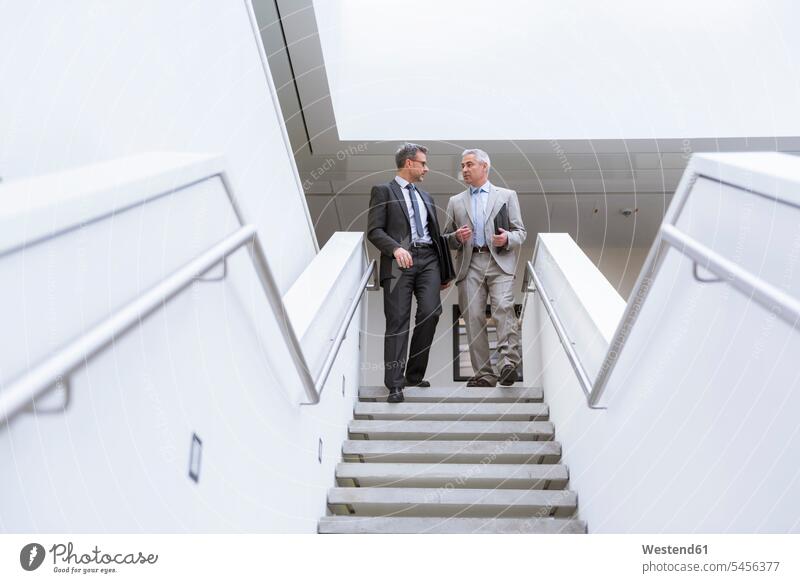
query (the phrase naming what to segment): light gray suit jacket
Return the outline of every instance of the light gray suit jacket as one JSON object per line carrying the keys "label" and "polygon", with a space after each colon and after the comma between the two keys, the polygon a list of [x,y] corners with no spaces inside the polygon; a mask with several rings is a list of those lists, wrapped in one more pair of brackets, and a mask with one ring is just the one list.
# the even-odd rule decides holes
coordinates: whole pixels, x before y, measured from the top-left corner
{"label": "light gray suit jacket", "polygon": [[[497,187],[492,184],[488,197],[486,217],[484,224],[485,239],[496,262],[505,273],[514,276],[519,259],[520,249],[527,235],[521,216],[517,194],[514,190]],[[449,198],[447,209],[447,222],[443,235],[451,248],[456,250],[456,283],[460,282],[466,277],[473,253],[474,237],[464,245],[459,242],[454,233],[460,226],[467,225],[474,230],[472,201],[469,189]],[[507,205],[510,227],[507,246],[501,248],[491,245],[491,237],[494,233],[494,219],[504,203]]]}

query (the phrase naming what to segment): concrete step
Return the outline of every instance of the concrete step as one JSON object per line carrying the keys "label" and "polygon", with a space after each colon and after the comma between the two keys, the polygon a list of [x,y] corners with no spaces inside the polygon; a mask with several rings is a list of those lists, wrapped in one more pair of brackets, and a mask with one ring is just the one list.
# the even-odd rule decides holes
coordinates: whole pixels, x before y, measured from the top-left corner
{"label": "concrete step", "polygon": [[577,494],[568,490],[469,489],[445,488],[369,488],[335,487],[328,490],[328,506],[334,514],[353,514],[372,516],[423,516],[498,517],[518,518],[569,517],[575,512],[577,504]]}
{"label": "concrete step", "polygon": [[554,428],[550,421],[452,421],[382,420],[354,420],[349,423],[349,435],[355,439],[406,440],[465,440],[500,441],[504,440],[539,441],[553,440]]}
{"label": "concrete step", "polygon": [[[431,387],[427,388],[409,387],[403,390],[406,402],[542,402],[544,393],[540,387],[499,387],[487,388],[458,386],[460,387]],[[389,391],[384,387],[376,387],[370,386],[359,388],[359,398],[363,401],[385,401]]]}
{"label": "concrete step", "polygon": [[368,402],[360,402],[355,404],[354,413],[356,419],[403,419],[426,420],[505,420],[512,421],[547,420],[549,416],[549,407],[543,403],[455,403],[451,402],[435,403],[414,402],[394,403]]}
{"label": "concrete step", "polygon": [[415,533],[448,534],[582,534],[587,532],[586,524],[583,520],[555,518],[488,518],[392,517],[336,516],[326,516],[319,521],[318,532],[322,534],[411,534]]}
{"label": "concrete step", "polygon": [[566,466],[559,464],[494,464],[382,463],[345,463],[337,464],[335,475],[339,486],[370,487],[452,488],[485,488],[560,490],[566,488],[568,481],[568,471]]}
{"label": "concrete step", "polygon": [[554,441],[460,441],[428,440],[424,441],[404,440],[346,440],[342,447],[343,459],[347,461],[372,463],[373,462],[439,463],[534,464],[542,463],[549,464],[558,463],[561,458],[561,443]]}

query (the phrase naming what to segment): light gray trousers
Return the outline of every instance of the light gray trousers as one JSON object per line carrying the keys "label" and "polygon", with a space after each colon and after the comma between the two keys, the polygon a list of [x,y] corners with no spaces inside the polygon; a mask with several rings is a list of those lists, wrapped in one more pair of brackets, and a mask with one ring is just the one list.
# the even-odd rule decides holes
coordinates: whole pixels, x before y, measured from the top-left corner
{"label": "light gray trousers", "polygon": [[[467,275],[458,285],[459,301],[460,310],[465,320],[471,360],[475,376],[496,383],[500,371],[505,365],[518,366],[520,359],[519,336],[519,326],[514,307],[513,283],[515,276],[506,274],[497,264],[490,253],[473,253]],[[490,360],[490,351],[486,324],[485,307],[487,303],[487,296],[490,303],[492,315],[496,323],[498,340],[498,371],[493,370]]]}

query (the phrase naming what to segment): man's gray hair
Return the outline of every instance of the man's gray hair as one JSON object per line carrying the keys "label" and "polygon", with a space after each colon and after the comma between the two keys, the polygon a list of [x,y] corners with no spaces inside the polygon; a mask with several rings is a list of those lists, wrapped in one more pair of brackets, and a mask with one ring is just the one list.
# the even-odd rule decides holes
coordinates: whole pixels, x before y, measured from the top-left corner
{"label": "man's gray hair", "polygon": [[491,164],[489,156],[486,152],[480,149],[466,149],[462,154],[462,158],[468,155],[474,155],[478,162],[482,162],[487,164],[487,168],[491,169]]}
{"label": "man's gray hair", "polygon": [[404,167],[406,159],[407,160],[415,159],[418,152],[421,152],[427,155],[428,149],[424,146],[412,143],[403,143],[395,153],[396,167],[399,169]]}

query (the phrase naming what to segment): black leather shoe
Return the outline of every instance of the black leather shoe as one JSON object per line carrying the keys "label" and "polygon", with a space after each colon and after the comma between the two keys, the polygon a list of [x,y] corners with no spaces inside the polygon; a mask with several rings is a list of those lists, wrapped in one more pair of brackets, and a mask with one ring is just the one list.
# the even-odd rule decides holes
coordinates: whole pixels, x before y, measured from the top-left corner
{"label": "black leather shoe", "polygon": [[484,378],[476,378],[474,377],[469,379],[466,386],[469,387],[493,387],[496,385]]}
{"label": "black leather shoe", "polygon": [[390,387],[389,390],[389,394],[387,398],[387,402],[397,403],[404,401],[404,397],[403,392],[401,387]]}
{"label": "black leather shoe", "polygon": [[511,365],[505,365],[502,370],[499,379],[500,384],[504,386],[510,386],[514,384],[518,379],[518,375],[515,367]]}
{"label": "black leather shoe", "polygon": [[431,386],[430,382],[426,380],[421,380],[415,383],[410,381],[406,381],[406,387],[420,387],[427,388]]}

